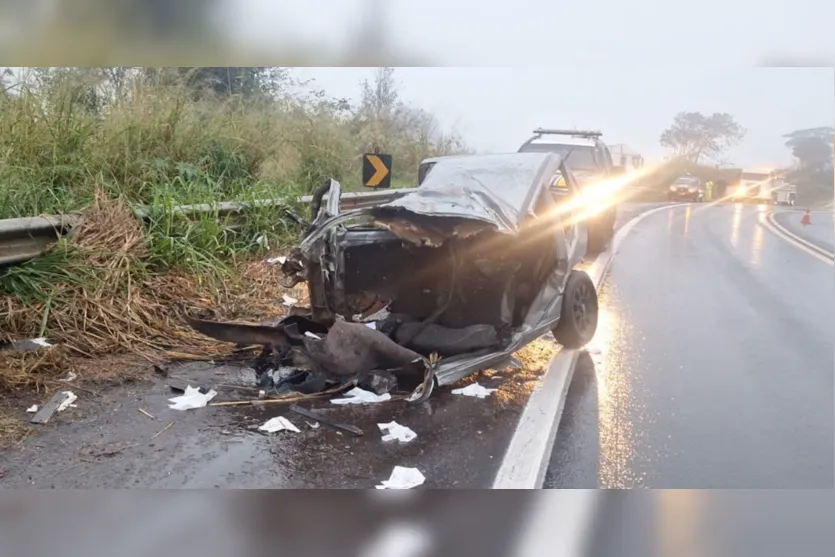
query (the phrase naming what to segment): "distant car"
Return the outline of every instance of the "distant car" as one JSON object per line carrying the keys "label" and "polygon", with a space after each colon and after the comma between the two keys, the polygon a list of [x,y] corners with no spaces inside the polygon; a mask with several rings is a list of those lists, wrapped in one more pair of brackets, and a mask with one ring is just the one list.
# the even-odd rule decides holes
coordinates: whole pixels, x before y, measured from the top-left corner
{"label": "distant car", "polygon": [[669,188],[668,197],[668,201],[681,201],[683,200],[695,202],[703,202],[705,191],[700,179],[693,176],[683,176],[676,179]]}

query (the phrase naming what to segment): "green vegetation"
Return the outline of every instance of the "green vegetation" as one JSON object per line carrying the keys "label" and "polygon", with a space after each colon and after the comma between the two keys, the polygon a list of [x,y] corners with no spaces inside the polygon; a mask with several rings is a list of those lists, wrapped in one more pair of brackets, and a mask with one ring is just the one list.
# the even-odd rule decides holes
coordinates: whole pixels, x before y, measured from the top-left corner
{"label": "green vegetation", "polygon": [[[392,68],[380,68],[372,82],[364,85],[362,98],[355,106],[295,80],[287,69],[276,68],[177,68],[171,69],[97,68],[50,68],[32,70],[0,96],[0,219],[83,210],[100,191],[134,206],[140,204],[165,209],[175,205],[265,199],[295,200],[332,176],[347,190],[360,190],[361,154],[375,148],[394,154],[394,187],[414,185],[418,163],[424,157],[464,151],[458,136],[439,133],[433,116],[398,99]],[[260,234],[280,243],[290,231],[282,208],[264,209],[235,231],[211,214],[197,222],[187,222],[161,210],[148,228],[152,252],[163,265],[199,261],[216,263],[243,249],[258,248],[254,241]]]}
{"label": "green vegetation", "polygon": [[[178,313],[183,306],[214,306],[227,318],[271,318],[285,311],[276,268],[262,263],[266,253],[285,250],[295,242],[299,229],[287,212],[308,216],[297,200],[332,176],[347,190],[361,190],[361,154],[376,149],[394,155],[393,186],[413,186],[421,158],[466,151],[457,135],[440,133],[433,115],[399,100],[392,68],[379,68],[356,103],[332,98],[281,68],[45,68],[7,78],[0,92],[0,219],[84,211],[84,222],[43,256],[0,272],[0,340],[46,336],[59,345],[47,360],[0,353],[0,390],[38,384],[76,366],[64,358],[135,353],[152,360],[167,350],[211,351],[205,340],[184,327]],[[176,205],[261,200],[281,200],[235,217],[219,216],[216,210],[190,219],[172,210]],[[132,214],[140,206],[150,215],[142,224]]]}

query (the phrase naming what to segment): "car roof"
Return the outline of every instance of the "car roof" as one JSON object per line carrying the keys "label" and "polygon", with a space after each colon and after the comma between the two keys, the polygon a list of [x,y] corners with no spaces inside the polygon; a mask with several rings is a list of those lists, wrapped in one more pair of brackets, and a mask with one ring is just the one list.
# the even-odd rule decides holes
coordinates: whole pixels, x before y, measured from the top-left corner
{"label": "car roof", "polygon": [[414,192],[384,205],[380,209],[400,207],[415,213],[439,215],[492,222],[501,230],[512,232],[529,215],[543,188],[551,181],[546,178],[560,170],[562,158],[557,152],[528,152],[440,157],[419,187]]}

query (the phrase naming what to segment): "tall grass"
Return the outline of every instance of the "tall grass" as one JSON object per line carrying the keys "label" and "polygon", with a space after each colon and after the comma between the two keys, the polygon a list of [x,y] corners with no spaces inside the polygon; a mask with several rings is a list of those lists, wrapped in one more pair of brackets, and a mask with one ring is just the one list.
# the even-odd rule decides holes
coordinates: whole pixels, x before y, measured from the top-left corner
{"label": "tall grass", "polygon": [[[49,73],[49,78],[20,87],[18,96],[0,95],[0,219],[78,211],[91,204],[99,191],[133,206],[142,205],[156,208],[147,227],[151,268],[165,269],[174,266],[198,269],[222,268],[241,254],[265,249],[255,238],[264,237],[271,246],[288,241],[295,231],[281,207],[254,210],[246,221],[234,227],[211,213],[192,222],[169,211],[175,205],[263,199],[294,199],[309,192],[327,178],[338,179],[346,190],[359,189],[362,143],[350,108],[321,94],[270,99],[216,98],[198,95],[183,82],[157,81],[139,75],[118,94],[107,94],[107,102],[91,102],[91,93],[98,85],[96,72],[62,71]],[[398,136],[398,149],[410,159],[437,154],[425,139],[412,141]],[[408,186],[414,182],[417,165],[395,163],[395,186]]]}

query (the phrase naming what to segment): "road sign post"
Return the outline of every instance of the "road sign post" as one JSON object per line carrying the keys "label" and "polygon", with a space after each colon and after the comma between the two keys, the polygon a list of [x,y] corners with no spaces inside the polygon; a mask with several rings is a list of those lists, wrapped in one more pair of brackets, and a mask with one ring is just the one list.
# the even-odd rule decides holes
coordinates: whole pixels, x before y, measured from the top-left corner
{"label": "road sign post", "polygon": [[363,156],[362,178],[364,186],[376,189],[387,189],[391,187],[392,156],[388,154],[368,153]]}

